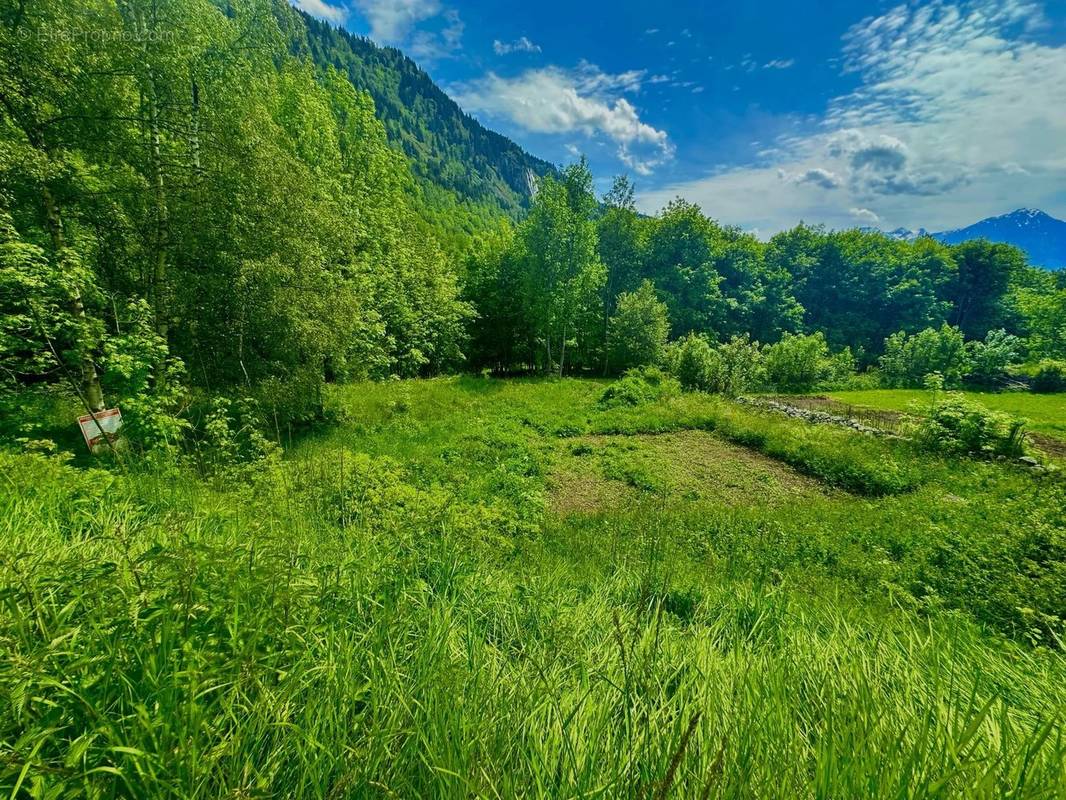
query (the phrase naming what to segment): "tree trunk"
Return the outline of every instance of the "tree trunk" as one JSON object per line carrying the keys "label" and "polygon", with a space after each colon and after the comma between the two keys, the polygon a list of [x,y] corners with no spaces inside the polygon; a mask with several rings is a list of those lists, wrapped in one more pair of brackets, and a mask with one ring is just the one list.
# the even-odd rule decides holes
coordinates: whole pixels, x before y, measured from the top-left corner
{"label": "tree trunk", "polygon": [[192,164],[195,176],[198,181],[201,177],[202,171],[200,156],[199,117],[200,106],[199,89],[197,82],[193,79],[191,85],[191,97],[192,101],[191,120],[190,148]]}
{"label": "tree trunk", "polygon": [[[85,342],[79,342],[79,384],[86,403],[93,412],[102,411],[105,407],[101,384],[92,359]],[[46,224],[49,231],[56,259],[62,259],[66,246],[61,213],[58,205],[51,191],[47,186],[42,186],[42,194],[46,215]],[[71,299],[71,312],[78,324],[83,330],[86,326],[87,318],[79,288],[75,285]]]}
{"label": "tree trunk", "polygon": [[566,326],[564,323],[562,333],[559,368],[558,372],[560,379],[563,375],[565,362],[566,342]]}
{"label": "tree trunk", "polygon": [[155,325],[157,334],[162,338],[164,342],[168,342],[169,327],[168,323],[169,303],[167,284],[167,247],[169,216],[166,203],[161,148],[161,137],[159,125],[159,112],[154,73],[149,72],[148,81],[149,90],[148,101],[148,110],[150,134],[151,170],[152,175],[156,222],[155,237],[155,255],[152,279],[152,291],[155,309]]}

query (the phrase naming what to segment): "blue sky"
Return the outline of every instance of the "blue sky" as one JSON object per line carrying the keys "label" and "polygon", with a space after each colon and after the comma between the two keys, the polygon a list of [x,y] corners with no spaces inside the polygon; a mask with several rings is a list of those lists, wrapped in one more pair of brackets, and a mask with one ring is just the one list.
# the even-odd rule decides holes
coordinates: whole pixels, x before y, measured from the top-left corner
{"label": "blue sky", "polygon": [[1026,205],[1066,218],[1066,0],[786,0],[715,2],[608,2],[604,1],[503,3],[486,0],[292,0],[302,9],[407,52],[467,111],[537,155],[559,164],[587,154],[601,188],[623,171],[635,180],[640,208],[652,214],[678,194],[700,204],[710,216],[766,236],[803,220],[838,227],[869,225],[943,230]]}

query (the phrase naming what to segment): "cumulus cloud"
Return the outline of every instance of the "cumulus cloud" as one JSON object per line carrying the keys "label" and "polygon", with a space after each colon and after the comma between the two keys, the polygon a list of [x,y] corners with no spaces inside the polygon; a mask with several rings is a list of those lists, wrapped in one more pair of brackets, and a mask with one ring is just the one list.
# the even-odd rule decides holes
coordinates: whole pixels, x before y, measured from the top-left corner
{"label": "cumulus cloud", "polygon": [[666,133],[642,121],[638,110],[622,93],[639,91],[645,76],[644,70],[607,74],[594,65],[584,62],[572,70],[554,66],[528,70],[514,77],[504,77],[492,72],[479,79],[452,87],[452,95],[467,110],[507,119],[532,132],[558,134],[580,132],[590,137],[600,135],[605,136],[614,142],[618,157],[635,172],[646,175],[673,156],[674,148]]}
{"label": "cumulus cloud", "polygon": [[292,0],[293,5],[308,14],[317,18],[340,25],[346,20],[348,13],[346,7],[330,5],[322,0]]}
{"label": "cumulus cloud", "polygon": [[[840,64],[857,88],[831,100],[820,120],[796,119],[793,132],[754,157],[749,165],[646,193],[640,205],[647,212],[667,193],[679,193],[714,210],[731,223],[756,224],[766,232],[789,227],[801,219],[843,226],[855,222],[850,210],[874,208],[888,227],[947,229],[1009,210],[1013,203],[1036,202],[1052,212],[1061,207],[1066,164],[1066,41],[1047,36],[1041,2],[1030,0],[931,0],[921,3],[899,1],[897,6],[858,22],[843,37]],[[820,179],[782,181],[779,171],[793,178],[821,168],[840,178],[839,190],[827,194]],[[750,71],[752,60],[747,56],[739,66]],[[743,185],[753,189],[732,193]]]}
{"label": "cumulus cloud", "polygon": [[530,53],[537,53],[541,52],[541,47],[533,42],[525,36],[523,36],[512,42],[503,42],[499,40],[494,40],[493,45],[493,49],[497,55],[504,55],[523,52]]}
{"label": "cumulus cloud", "polygon": [[849,214],[857,221],[870,225],[879,225],[881,221],[879,216],[871,210],[866,208],[851,208]]}

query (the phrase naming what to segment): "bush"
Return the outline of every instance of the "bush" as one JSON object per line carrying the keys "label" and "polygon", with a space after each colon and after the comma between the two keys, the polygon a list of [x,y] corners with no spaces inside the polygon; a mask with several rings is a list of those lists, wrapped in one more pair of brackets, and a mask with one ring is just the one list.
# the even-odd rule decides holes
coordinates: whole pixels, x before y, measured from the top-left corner
{"label": "bush", "polygon": [[762,357],[758,343],[750,342],[747,336],[733,338],[727,343],[713,347],[704,335],[690,334],[677,342],[669,349],[665,362],[669,371],[676,376],[684,390],[719,393],[734,397],[759,382],[762,372]]}
{"label": "bush", "polygon": [[1009,334],[1003,329],[988,332],[984,341],[972,341],[967,343],[967,353],[971,365],[966,379],[981,386],[992,386],[1002,383],[1007,374],[1009,367],[1017,361],[1022,342],[1019,338]]}
{"label": "bush", "polygon": [[628,370],[621,379],[608,386],[601,396],[599,403],[602,407],[633,406],[651,402],[679,394],[681,388],[677,380],[656,367],[641,367]]}
{"label": "bush", "polygon": [[1032,391],[1040,393],[1050,393],[1066,391],[1066,361],[1048,359],[1040,362],[1033,371],[1031,385]]}
{"label": "bush", "polygon": [[959,393],[950,392],[945,395],[934,394],[930,406],[914,429],[915,440],[925,449],[954,455],[995,456],[1016,457],[1024,453],[1024,421],[1005,413],[991,410]]}
{"label": "bush", "polygon": [[895,333],[886,340],[885,354],[879,359],[887,385],[905,387],[921,387],[927,375],[938,373],[943,377],[945,385],[956,387],[970,370],[970,361],[962,333],[958,328],[945,324],[939,329],[929,328],[910,336],[902,331]]}
{"label": "bush", "polygon": [[714,375],[720,371],[719,357],[705,336],[699,334],[691,333],[670,345],[664,360],[668,371],[678,379],[682,388],[688,391],[709,391]]}
{"label": "bush", "polygon": [[218,397],[213,402],[203,426],[203,446],[197,450],[201,466],[209,473],[227,480],[252,478],[280,460],[280,446],[266,438],[262,431],[263,423],[258,405],[254,399],[243,398],[235,402],[227,398]]}
{"label": "bush", "polygon": [[735,336],[727,343],[719,345],[717,349],[720,368],[712,390],[731,397],[741,394],[762,381],[764,365],[763,355],[758,342],[751,342],[746,334],[742,336]]}
{"label": "bush", "polygon": [[850,350],[846,349],[835,355],[831,355],[823,334],[818,332],[807,336],[786,333],[780,341],[765,348],[765,369],[767,381],[775,391],[800,393],[809,391],[822,384],[844,382],[855,373],[855,360]]}
{"label": "bush", "polygon": [[142,451],[161,450],[175,450],[181,443],[190,426],[182,414],[186,401],[186,390],[182,383],[186,373],[183,362],[171,356],[165,340],[155,332],[152,322],[153,312],[146,300],[129,302],[123,332],[107,338],[104,345],[105,383],[117,399],[123,418],[122,437]]}
{"label": "bush", "polygon": [[611,318],[608,336],[610,367],[620,372],[633,367],[658,364],[662,359],[669,333],[669,319],[666,305],[657,298],[653,284],[649,281],[644,281],[636,292],[619,294],[616,314]]}

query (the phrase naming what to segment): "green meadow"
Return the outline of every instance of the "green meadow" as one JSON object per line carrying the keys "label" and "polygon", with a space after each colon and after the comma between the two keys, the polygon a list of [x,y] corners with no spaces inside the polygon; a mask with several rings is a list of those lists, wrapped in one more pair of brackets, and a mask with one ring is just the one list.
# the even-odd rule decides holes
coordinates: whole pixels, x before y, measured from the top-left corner
{"label": "green meadow", "polygon": [[107,470],[78,468],[53,457],[0,453],[0,786],[7,797],[569,797],[746,797],[1051,798],[1066,795],[1066,661],[1062,657],[1066,587],[1066,486],[1058,473],[1036,474],[1012,463],[938,458],[898,442],[800,422],[697,392],[614,409],[600,403],[606,382],[571,379],[496,380],[466,377],[332,386],[325,402],[332,421],[252,466],[212,473],[187,460],[132,461]]}

